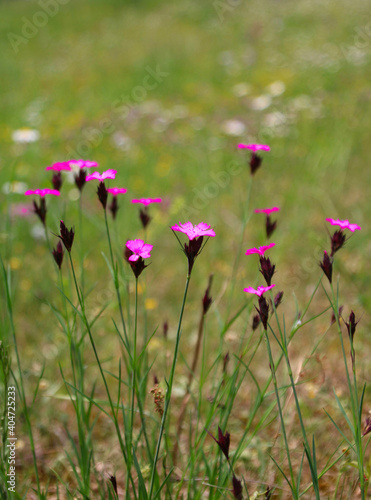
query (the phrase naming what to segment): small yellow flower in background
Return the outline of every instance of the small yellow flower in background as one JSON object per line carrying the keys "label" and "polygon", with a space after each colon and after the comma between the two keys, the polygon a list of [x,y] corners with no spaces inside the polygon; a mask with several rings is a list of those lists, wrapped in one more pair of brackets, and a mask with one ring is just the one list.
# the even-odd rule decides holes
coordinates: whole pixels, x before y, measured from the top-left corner
{"label": "small yellow flower in background", "polygon": [[26,291],[25,292],[30,290],[32,286],[32,284],[31,280],[25,279],[20,282],[20,287],[22,291]]}
{"label": "small yellow flower in background", "polygon": [[21,261],[20,259],[16,257],[12,257],[10,260],[10,268],[13,270],[19,269],[21,266]]}
{"label": "small yellow flower in background", "polygon": [[158,301],[152,298],[147,298],[145,301],[145,309],[148,310],[153,310],[157,308],[158,306]]}
{"label": "small yellow flower in background", "polygon": [[160,177],[165,177],[169,174],[171,167],[171,162],[172,160],[170,156],[163,156],[157,164],[155,168],[155,170],[156,174]]}

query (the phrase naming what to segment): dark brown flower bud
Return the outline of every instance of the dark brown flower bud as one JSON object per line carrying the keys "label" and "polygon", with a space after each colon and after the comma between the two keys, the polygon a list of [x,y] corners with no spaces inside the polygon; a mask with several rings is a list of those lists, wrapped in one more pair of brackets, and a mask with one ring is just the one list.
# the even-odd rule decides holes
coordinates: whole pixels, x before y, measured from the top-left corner
{"label": "dark brown flower bud", "polygon": [[223,433],[220,427],[218,425],[218,439],[216,439],[208,430],[208,433],[214,440],[218,445],[221,450],[227,459],[228,461],[229,459],[229,455],[230,437],[230,433],[226,431],[225,436]]}
{"label": "dark brown flower bud", "polygon": [[60,270],[63,260],[64,252],[62,243],[60,242],[62,241],[58,241],[56,248],[52,250],[52,253],[55,261],[59,268]]}
{"label": "dark brown flower bud", "polygon": [[364,428],[362,435],[362,437],[370,433],[371,431],[371,417],[367,417],[366,420]]}
{"label": "dark brown flower bud", "polygon": [[[332,312],[330,326],[334,324],[336,322],[336,318],[334,312]],[[343,307],[344,306],[340,306],[338,312],[338,317],[340,317],[342,313]]]}
{"label": "dark brown flower bud", "polygon": [[62,184],[62,175],[60,171],[54,174],[52,178],[52,184],[55,190],[56,190],[60,191]]}
{"label": "dark brown flower bud", "polygon": [[34,213],[37,214],[37,215],[45,227],[45,224],[46,216],[47,212],[45,199],[46,198],[42,197],[40,199],[40,206],[39,204],[38,206],[36,201],[33,201],[33,203]]}
{"label": "dark brown flower bud", "polygon": [[103,181],[101,181],[98,186],[97,191],[98,197],[104,209],[106,209],[108,194],[107,190]]}
{"label": "dark brown flower bud", "polygon": [[75,179],[75,183],[80,192],[81,192],[86,182],[86,178],[87,174],[85,169],[81,168],[78,173],[74,178]]}
{"label": "dark brown flower bud", "polygon": [[139,213],[139,217],[141,221],[143,227],[145,230],[151,220],[152,219],[149,214],[148,211],[148,207],[146,206],[142,209],[140,209]]}
{"label": "dark brown flower bud", "polygon": [[333,257],[335,253],[336,252],[344,246],[346,240],[346,236],[342,230],[339,230],[335,232],[331,238],[331,257]]}
{"label": "dark brown flower bud", "polygon": [[358,322],[355,321],[355,315],[353,311],[352,310],[349,316],[348,322],[345,322],[345,323],[347,327],[349,337],[353,343],[354,336]]}
{"label": "dark brown flower bud", "polygon": [[236,500],[243,500],[243,498],[242,491],[243,493],[242,485],[242,481],[237,479],[235,475],[233,475],[232,480],[233,489],[232,491],[233,495]]}
{"label": "dark brown flower bud", "polygon": [[185,243],[184,246],[184,251],[188,259],[188,270],[189,274],[191,273],[196,257],[198,256],[201,250],[203,241],[203,236],[201,236],[188,241],[190,242],[189,243]]}
{"label": "dark brown flower bud", "polygon": [[117,481],[115,476],[111,475],[110,474],[109,480],[111,483],[115,493],[116,493],[117,496],[118,494],[117,485]]}
{"label": "dark brown flower bud", "polygon": [[262,158],[254,152],[252,152],[249,165],[250,165],[250,171],[253,176],[260,166],[262,162]]}
{"label": "dark brown flower bud", "polygon": [[284,292],[283,291],[279,291],[274,298],[274,303],[276,309],[280,304],[281,304]]}
{"label": "dark brown flower bud", "polygon": [[203,314],[205,315],[209,309],[212,303],[212,298],[210,294],[210,291],[212,283],[213,275],[210,275],[209,280],[208,286],[205,292],[205,294],[202,301],[203,309]]}
{"label": "dark brown flower bud", "polygon": [[255,307],[255,308],[259,314],[261,320],[263,324],[264,329],[267,330],[267,326],[269,314],[269,305],[267,301],[263,295],[262,294],[259,298],[259,309]]}
{"label": "dark brown flower bud", "polygon": [[68,252],[71,252],[72,246],[74,240],[74,236],[75,234],[73,229],[72,227],[69,231],[62,220],[60,222],[60,235],[58,236],[62,241],[65,247]]}
{"label": "dark brown flower bud", "polygon": [[260,321],[260,316],[261,315],[258,314],[254,315],[252,323],[252,328],[254,332],[258,327],[260,323],[261,319]]}
{"label": "dark brown flower bud", "polygon": [[275,230],[277,226],[277,221],[272,221],[269,215],[267,215],[266,220],[266,233],[268,240]]}
{"label": "dark brown flower bud", "polygon": [[272,278],[275,272],[275,267],[276,266],[271,263],[270,259],[264,256],[260,256],[260,268],[259,270],[263,276],[267,284],[268,287],[269,285],[270,287]]}
{"label": "dark brown flower bud", "polygon": [[117,196],[113,196],[112,199],[110,206],[109,204],[109,209],[112,215],[112,217],[115,221],[116,218],[116,215],[119,208],[119,206],[117,200]]}
{"label": "dark brown flower bud", "polygon": [[330,283],[332,282],[332,259],[325,250],[324,253],[323,261],[319,263],[319,264]]}
{"label": "dark brown flower bud", "polygon": [[169,326],[167,321],[166,320],[163,324],[163,334],[165,339],[167,339],[168,335],[168,332]]}

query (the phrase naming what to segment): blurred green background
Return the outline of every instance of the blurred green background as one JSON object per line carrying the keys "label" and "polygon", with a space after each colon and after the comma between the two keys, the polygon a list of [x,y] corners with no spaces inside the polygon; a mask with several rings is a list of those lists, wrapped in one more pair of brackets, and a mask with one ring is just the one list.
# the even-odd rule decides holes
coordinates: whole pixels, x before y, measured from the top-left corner
{"label": "blurred green background", "polygon": [[[371,20],[367,1],[249,1],[228,0],[188,1],[59,0],[51,1],[1,1],[0,6],[0,123],[1,252],[14,272],[15,314],[27,368],[36,371],[45,357],[49,363],[64,358],[63,339],[44,300],[58,301],[52,267],[36,216],[17,217],[18,203],[31,203],[21,195],[25,190],[51,186],[47,165],[77,157],[98,161],[101,171],[111,167],[119,171],[112,185],[127,188],[115,228],[116,253],[120,256],[125,240],[143,236],[132,197],[163,197],[163,205],[150,207],[153,218],[146,240],[154,245],[151,267],[146,271],[148,321],[153,329],[167,318],[174,329],[187,265],[168,226],[180,221],[207,222],[213,226],[218,236],[210,241],[195,266],[188,314],[184,328],[193,331],[198,320],[199,302],[211,272],[215,275],[213,292],[217,302],[216,324],[225,319],[230,277],[240,237],[242,212],[250,176],[245,153],[236,148],[237,143],[260,142],[272,146],[254,180],[250,209],[278,205],[278,228],[273,238],[277,245],[270,255],[277,265],[276,286],[285,291],[284,309],[292,319],[295,312],[294,293],[301,304],[308,298],[319,275],[318,261],[329,246],[327,217],[347,219],[362,226],[338,255],[335,266],[335,277],[341,274],[341,303],[363,316],[361,337],[366,345],[370,302],[370,191],[371,171],[369,167],[371,96],[370,80]],[[92,311],[109,298],[110,277],[101,252],[107,252],[102,211],[94,193],[96,185],[88,184],[84,191],[84,243],[88,287],[94,287],[89,300]],[[66,180],[59,200],[47,198],[49,230],[56,233],[61,216],[68,226],[78,226],[76,188]],[[246,302],[243,287],[256,283],[258,262],[241,254],[232,312]],[[254,214],[246,230],[243,249],[265,244],[263,216]],[[104,344],[113,327],[109,315],[117,313],[113,302],[97,333]],[[315,306],[321,309],[321,293]]]}

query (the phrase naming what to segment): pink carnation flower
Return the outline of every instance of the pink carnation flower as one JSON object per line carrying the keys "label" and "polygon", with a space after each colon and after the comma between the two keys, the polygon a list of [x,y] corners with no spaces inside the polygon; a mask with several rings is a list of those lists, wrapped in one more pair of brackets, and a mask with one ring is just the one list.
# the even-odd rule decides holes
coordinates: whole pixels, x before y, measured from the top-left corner
{"label": "pink carnation flower", "polygon": [[152,203],[161,203],[163,199],[159,198],[141,198],[139,199],[134,199],[133,198],[132,203],[140,203],[146,206],[147,206]]}
{"label": "pink carnation flower", "polygon": [[269,215],[271,213],[278,211],[280,211],[280,208],[278,207],[271,207],[273,208],[259,209],[255,209],[254,213],[266,213],[264,214]]}
{"label": "pink carnation flower", "polygon": [[52,166],[47,166],[46,169],[47,171],[51,170],[56,171],[69,171],[71,170],[71,166],[70,166],[68,161],[66,162],[57,162],[51,165]]}
{"label": "pink carnation flower", "polygon": [[352,232],[354,232],[356,230],[361,230],[361,227],[356,224],[350,224],[348,220],[344,220],[344,221],[337,219],[326,218],[326,221],[330,222],[333,226],[334,225],[340,226],[341,229],[348,229]]}
{"label": "pink carnation flower", "polygon": [[137,261],[141,256],[143,259],[151,257],[150,252],[154,246],[149,244],[145,244],[143,240],[137,239],[134,240],[131,240],[127,241],[126,246],[129,250],[133,252],[133,256],[132,254],[128,259],[128,260],[133,262]]}
{"label": "pink carnation flower", "polygon": [[271,289],[276,285],[274,284],[271,285],[267,287],[259,286],[258,287],[256,290],[254,288],[250,287],[245,288],[244,291],[245,292],[258,295],[259,297],[263,295],[266,292]]}
{"label": "pink carnation flower", "polygon": [[126,188],[122,188],[114,187],[112,188],[107,188],[107,192],[108,192],[115,196],[119,194],[123,194],[127,192],[127,190]]}
{"label": "pink carnation flower", "polygon": [[257,248],[253,248],[249,249],[246,251],[246,255],[251,255],[256,253],[262,256],[264,255],[265,251],[275,246],[275,243],[272,243],[266,246],[261,246]]}
{"label": "pink carnation flower", "polygon": [[97,168],[98,167],[98,163],[93,161],[85,160],[79,159],[81,160],[70,160],[66,162],[70,167],[75,168],[81,168],[79,169],[85,168],[89,168],[93,167]]}
{"label": "pink carnation flower", "polygon": [[58,190],[46,188],[45,189],[27,190],[25,193],[26,196],[33,195],[39,195],[40,197],[44,197],[45,195],[49,195],[60,196],[60,192]]}
{"label": "pink carnation flower", "polygon": [[117,172],[116,170],[109,169],[107,170],[101,174],[98,172],[97,171],[92,174],[87,175],[86,180],[87,181],[94,180],[98,180],[102,182],[106,179],[115,179],[115,176]]}
{"label": "pink carnation flower", "polygon": [[269,151],[270,151],[270,147],[268,145],[256,144],[247,144],[249,145],[243,144],[238,144],[238,148],[243,149],[249,149],[255,153],[256,152],[260,150]]}
{"label": "pink carnation flower", "polygon": [[179,231],[186,234],[189,238],[191,240],[200,236],[209,236],[214,237],[215,233],[213,229],[210,229],[211,226],[207,225],[208,224],[202,222],[195,227],[191,222],[186,222],[185,224],[181,224],[172,226],[171,229],[175,231]]}

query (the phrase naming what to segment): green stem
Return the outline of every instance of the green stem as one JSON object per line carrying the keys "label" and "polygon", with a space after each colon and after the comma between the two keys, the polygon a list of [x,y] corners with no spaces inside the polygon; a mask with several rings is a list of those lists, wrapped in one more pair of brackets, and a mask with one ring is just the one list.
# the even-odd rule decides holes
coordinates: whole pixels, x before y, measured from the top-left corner
{"label": "green stem", "polygon": [[[77,282],[73,263],[71,254],[72,253],[68,252],[70,263],[74,281],[75,287],[79,302],[84,323],[86,328],[88,332],[89,337],[94,353],[101,375],[106,391],[109,402],[116,431],[118,437],[121,450],[126,464],[128,463],[128,459],[126,449],[120,431],[116,414],[110,393],[106,379],[101,364],[96,348],[95,344],[90,327],[89,323],[86,316],[84,303],[80,294],[80,291]],[[134,493],[135,493],[135,485],[129,469],[127,471],[128,475],[129,474]]]}
{"label": "green stem", "polygon": [[283,435],[286,451],[290,473],[291,480],[292,484],[288,483],[292,492],[293,497],[296,499],[298,498],[298,494],[295,482],[288,443],[287,438],[282,409],[278,389],[274,363],[269,339],[267,330],[264,330],[265,339],[266,343],[273,383],[279,412],[282,433]]}
{"label": "green stem", "polygon": [[22,372],[16,337],[13,315],[13,311],[8,278],[2,257],[0,254],[0,259],[2,267],[5,286],[7,305],[12,336],[15,350],[20,383],[19,385],[20,389],[20,394],[23,405],[23,409],[28,431],[35,473],[37,490],[38,492],[39,498],[42,498],[42,493],[40,487],[40,481],[38,471],[36,455],[31,424],[28,411],[24,388]]}
{"label": "green stem", "polygon": [[149,497],[148,495],[149,500],[152,500],[153,489],[157,471],[157,464],[161,443],[162,437],[164,432],[166,420],[170,403],[175,371],[181,336],[181,329],[182,321],[188,290],[191,275],[188,273],[187,275],[183,299],[180,313],[177,331],[176,336],[175,346],[173,358],[169,379],[167,386],[168,386],[165,399],[163,416],[162,417],[159,435],[156,448],[154,459],[152,466],[151,480],[150,484]]}

